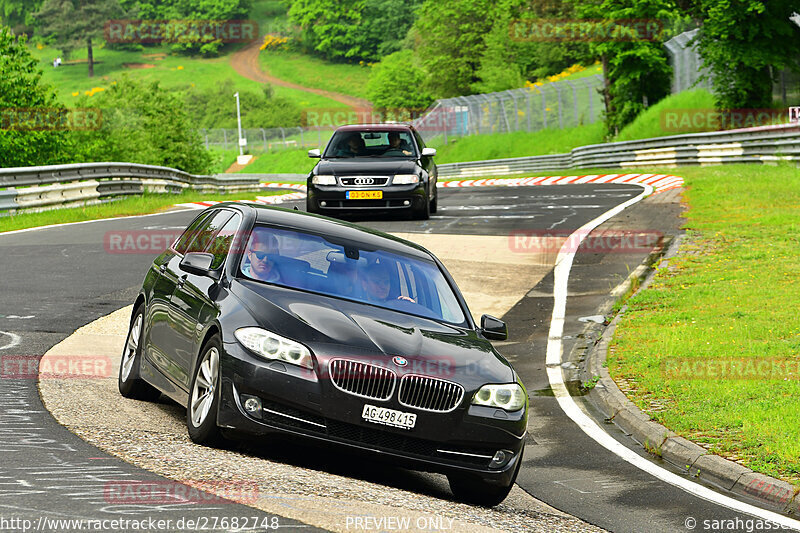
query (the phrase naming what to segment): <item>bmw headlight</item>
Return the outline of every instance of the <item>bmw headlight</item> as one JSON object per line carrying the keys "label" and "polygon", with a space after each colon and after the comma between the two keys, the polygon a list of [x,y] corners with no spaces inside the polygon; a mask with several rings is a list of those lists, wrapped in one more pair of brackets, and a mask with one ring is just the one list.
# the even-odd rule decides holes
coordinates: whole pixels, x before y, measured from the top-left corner
{"label": "bmw headlight", "polygon": [[473,397],[472,404],[500,408],[509,411],[516,411],[525,406],[526,400],[526,396],[522,387],[516,383],[498,384],[484,385]]}
{"label": "bmw headlight", "polygon": [[337,181],[335,175],[317,175],[312,177],[312,183],[316,185],[337,185]]}
{"label": "bmw headlight", "polygon": [[399,174],[394,176],[392,183],[396,185],[401,185],[414,184],[419,182],[420,180],[418,176],[413,174],[407,175]]}
{"label": "bmw headlight", "polygon": [[235,330],[235,336],[240,343],[251,351],[267,359],[280,361],[300,366],[309,369],[313,369],[313,362],[310,351],[301,344],[260,328],[254,327],[246,327]]}

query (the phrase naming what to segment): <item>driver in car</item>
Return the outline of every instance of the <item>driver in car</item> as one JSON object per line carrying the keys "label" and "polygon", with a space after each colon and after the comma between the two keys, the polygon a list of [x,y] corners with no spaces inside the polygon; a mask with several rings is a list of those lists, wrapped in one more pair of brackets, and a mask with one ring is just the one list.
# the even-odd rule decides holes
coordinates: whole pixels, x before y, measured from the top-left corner
{"label": "driver in car", "polygon": [[248,264],[242,266],[242,272],[249,277],[263,281],[270,282],[281,282],[280,275],[270,256],[278,253],[278,243],[276,237],[272,234],[261,231],[252,233],[247,252]]}
{"label": "driver in car", "polygon": [[388,134],[389,147],[386,152],[397,150],[401,151],[405,155],[412,155],[411,147],[410,147],[409,143],[401,139],[400,134],[396,132],[392,132]]}
{"label": "driver in car", "polygon": [[407,296],[401,295],[396,298],[390,298],[391,282],[391,272],[389,266],[383,263],[374,263],[365,268],[361,277],[361,287],[363,295],[368,302],[382,305],[399,300],[415,303],[415,300]]}

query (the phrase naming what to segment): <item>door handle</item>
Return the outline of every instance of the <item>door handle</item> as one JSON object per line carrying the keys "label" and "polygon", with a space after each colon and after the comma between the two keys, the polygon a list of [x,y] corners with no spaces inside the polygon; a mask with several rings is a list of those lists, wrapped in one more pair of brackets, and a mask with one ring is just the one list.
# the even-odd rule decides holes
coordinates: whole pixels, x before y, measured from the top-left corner
{"label": "door handle", "polygon": [[159,266],[159,270],[162,274],[163,273],[166,271],[167,267],[167,265],[165,264],[163,264]]}
{"label": "door handle", "polygon": [[188,276],[184,275],[177,280],[177,284],[178,288],[183,288],[184,285]]}

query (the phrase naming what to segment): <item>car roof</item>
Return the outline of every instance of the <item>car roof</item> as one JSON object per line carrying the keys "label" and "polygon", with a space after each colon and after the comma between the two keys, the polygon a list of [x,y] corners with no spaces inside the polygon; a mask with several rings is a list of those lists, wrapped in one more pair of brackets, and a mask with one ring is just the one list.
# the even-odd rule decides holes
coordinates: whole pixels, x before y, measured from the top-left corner
{"label": "car roof", "polygon": [[335,131],[390,131],[408,131],[413,129],[410,124],[398,123],[379,123],[377,124],[358,124],[341,126]]}
{"label": "car roof", "polygon": [[424,259],[430,260],[432,255],[427,249],[413,242],[382,232],[343,221],[305,212],[260,204],[245,202],[226,202],[212,206],[216,208],[225,207],[237,207],[243,210],[252,209],[255,215],[256,223],[269,224],[299,231],[312,233],[336,239],[356,242],[370,248],[375,248],[402,253]]}

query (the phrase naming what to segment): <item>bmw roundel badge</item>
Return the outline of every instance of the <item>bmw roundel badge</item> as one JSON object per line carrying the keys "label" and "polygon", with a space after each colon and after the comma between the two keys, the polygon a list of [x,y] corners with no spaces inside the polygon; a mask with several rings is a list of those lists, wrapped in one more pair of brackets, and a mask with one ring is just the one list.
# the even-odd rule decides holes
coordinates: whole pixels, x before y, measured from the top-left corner
{"label": "bmw roundel badge", "polygon": [[407,366],[408,362],[404,357],[399,356],[395,356],[392,360],[396,365],[400,367],[404,367]]}

